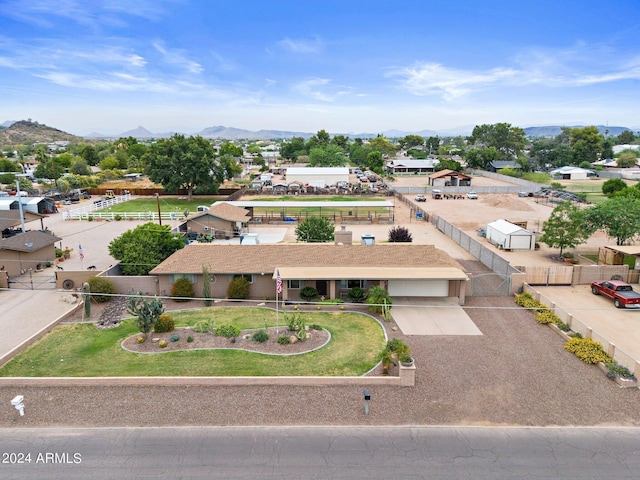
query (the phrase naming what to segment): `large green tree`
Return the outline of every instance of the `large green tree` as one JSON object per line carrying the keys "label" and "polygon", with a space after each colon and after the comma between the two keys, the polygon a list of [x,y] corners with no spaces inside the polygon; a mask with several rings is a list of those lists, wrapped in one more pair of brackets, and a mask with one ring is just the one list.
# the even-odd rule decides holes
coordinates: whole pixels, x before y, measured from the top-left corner
{"label": "large green tree", "polygon": [[186,138],[184,135],[176,134],[170,138],[162,139],[151,145],[144,157],[145,162],[147,165],[146,172],[151,180],[162,185],[165,190],[170,193],[175,192],[179,189],[187,190],[188,199],[190,202],[196,189],[204,193],[216,193],[219,186],[225,179],[225,169],[216,161],[215,154],[212,144],[200,136]]}
{"label": "large green tree", "polygon": [[295,230],[296,238],[298,241],[318,243],[325,242],[330,242],[334,240],[334,226],[326,217],[309,217],[298,225]]}
{"label": "large green tree", "polygon": [[328,145],[324,147],[316,147],[311,149],[309,156],[309,166],[314,167],[323,167],[344,166],[347,162],[342,149],[334,145]]}
{"label": "large green tree", "polygon": [[628,149],[621,152],[617,158],[617,168],[632,168],[636,166],[637,162],[637,154],[635,150]]}
{"label": "large green tree", "polygon": [[498,123],[496,124],[485,124],[474,127],[472,134],[468,139],[469,144],[479,147],[494,147],[498,155],[498,160],[511,160],[517,158],[522,152],[526,144],[525,133],[523,129],[518,127],[514,127],[508,123]]}
{"label": "large green tree", "polygon": [[573,153],[573,162],[576,164],[585,161],[592,163],[598,160],[602,152],[603,146],[603,137],[599,132],[597,127],[592,126],[581,128],[574,128],[569,131],[570,139],[570,143]]}
{"label": "large green tree", "polygon": [[179,235],[171,233],[171,226],[146,223],[124,233],[110,242],[108,247],[110,255],[121,262],[120,266],[124,275],[146,275],[155,267],[176,251],[184,247],[183,239]]}
{"label": "large green tree", "polygon": [[543,223],[542,234],[538,240],[552,248],[559,248],[561,256],[564,248],[575,248],[576,246],[585,242],[593,232],[593,228],[584,221],[584,211],[574,205],[570,202],[563,202],[556,207],[552,212],[548,220]]}
{"label": "large green tree", "polygon": [[629,240],[640,234],[640,198],[624,195],[626,196],[616,196],[590,208],[585,211],[585,218],[587,223],[594,229],[603,230],[609,237],[616,238],[616,245],[624,245]]}

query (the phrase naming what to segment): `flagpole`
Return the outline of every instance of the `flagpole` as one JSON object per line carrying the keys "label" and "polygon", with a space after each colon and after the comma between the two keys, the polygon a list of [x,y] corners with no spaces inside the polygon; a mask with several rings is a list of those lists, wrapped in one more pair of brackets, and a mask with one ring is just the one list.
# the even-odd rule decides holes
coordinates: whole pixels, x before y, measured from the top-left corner
{"label": "flagpole", "polygon": [[276,283],[276,334],[280,333],[279,332],[279,311],[278,307],[279,301],[279,286],[278,284],[280,279],[279,274],[279,270],[277,267],[276,272],[277,276]]}

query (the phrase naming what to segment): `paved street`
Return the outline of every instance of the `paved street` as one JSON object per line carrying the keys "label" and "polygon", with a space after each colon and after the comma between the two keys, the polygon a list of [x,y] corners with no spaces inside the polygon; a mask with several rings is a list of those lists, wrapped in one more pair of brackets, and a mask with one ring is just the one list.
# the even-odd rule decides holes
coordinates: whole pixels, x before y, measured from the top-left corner
{"label": "paved street", "polygon": [[464,427],[244,427],[188,428],[56,429],[0,429],[0,476],[4,479],[80,479],[172,478],[195,479],[404,479],[408,478],[425,479],[511,479],[516,478],[539,479],[559,478],[602,479],[636,479],[640,466],[640,432],[635,428],[508,428]]}

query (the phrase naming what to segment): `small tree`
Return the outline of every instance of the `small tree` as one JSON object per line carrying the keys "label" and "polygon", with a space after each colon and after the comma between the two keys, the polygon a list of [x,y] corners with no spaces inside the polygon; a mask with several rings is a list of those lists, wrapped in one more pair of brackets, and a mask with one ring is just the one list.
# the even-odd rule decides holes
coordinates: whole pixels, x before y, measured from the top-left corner
{"label": "small tree", "polygon": [[129,296],[128,300],[129,302],[127,309],[128,313],[136,317],[136,325],[140,332],[144,334],[146,339],[147,334],[152,330],[159,317],[164,313],[164,305],[159,299],[154,298],[149,302],[143,295],[141,291],[135,296]]}
{"label": "small tree", "polygon": [[106,278],[102,277],[95,276],[88,279],[87,282],[89,284],[90,292],[92,293],[91,298],[97,302],[102,303],[110,301],[112,297],[109,295],[115,293],[115,287],[114,283]]}
{"label": "small tree", "polygon": [[204,306],[211,306],[212,302],[211,297],[211,280],[209,271],[207,267],[203,265],[202,268],[203,282],[202,289],[202,293],[204,300]]}
{"label": "small tree", "polygon": [[317,296],[318,298],[318,292],[316,288],[314,287],[309,286],[302,288],[300,291],[300,298],[301,298],[306,301],[313,301]]}
{"label": "small tree", "polygon": [[327,218],[321,217],[309,217],[297,226],[295,230],[296,238],[298,241],[309,242],[330,242],[334,240],[334,226]]}
{"label": "small tree", "polygon": [[612,197],[616,192],[626,189],[627,185],[625,181],[619,178],[611,178],[603,183],[602,188],[602,192],[609,197]]}
{"label": "small tree", "polygon": [[402,226],[398,226],[390,229],[388,234],[388,238],[389,242],[399,243],[402,242],[412,242],[412,236],[408,229]]}
{"label": "small tree", "polygon": [[347,297],[354,303],[364,303],[368,297],[368,293],[365,289],[358,287],[352,287],[347,294]]}
{"label": "small tree", "polygon": [[588,239],[593,230],[585,221],[583,211],[576,206],[569,202],[563,202],[556,207],[552,212],[548,220],[543,223],[543,234],[539,237],[539,241],[544,243],[551,248],[560,248],[560,256],[563,252],[563,249],[569,247],[574,248]]}

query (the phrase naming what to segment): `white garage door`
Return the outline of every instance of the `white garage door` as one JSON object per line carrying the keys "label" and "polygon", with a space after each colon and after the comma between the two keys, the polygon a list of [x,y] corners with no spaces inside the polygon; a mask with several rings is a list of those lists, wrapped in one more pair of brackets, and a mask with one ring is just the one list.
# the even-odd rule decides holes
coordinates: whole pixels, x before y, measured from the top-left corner
{"label": "white garage door", "polygon": [[433,297],[447,297],[449,293],[449,280],[388,280],[388,292],[391,297],[398,296],[410,296]]}

